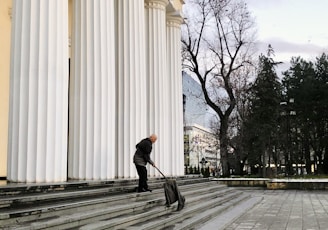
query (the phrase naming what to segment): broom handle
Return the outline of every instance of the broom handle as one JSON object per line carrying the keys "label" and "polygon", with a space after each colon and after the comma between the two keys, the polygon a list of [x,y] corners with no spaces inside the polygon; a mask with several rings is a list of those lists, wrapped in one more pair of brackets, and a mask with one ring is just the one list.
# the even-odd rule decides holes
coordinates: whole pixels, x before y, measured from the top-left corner
{"label": "broom handle", "polygon": [[164,174],[158,169],[160,168],[157,168],[154,164],[154,166],[160,173],[164,178],[166,178]]}

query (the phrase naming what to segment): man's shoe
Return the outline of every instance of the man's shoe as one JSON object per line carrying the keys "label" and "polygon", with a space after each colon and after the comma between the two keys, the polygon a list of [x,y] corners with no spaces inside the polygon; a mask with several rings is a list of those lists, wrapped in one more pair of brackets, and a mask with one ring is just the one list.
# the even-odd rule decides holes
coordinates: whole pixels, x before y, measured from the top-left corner
{"label": "man's shoe", "polygon": [[142,188],[144,189],[138,190],[138,193],[146,192],[150,191],[148,192],[152,192],[152,190],[147,188],[148,189]]}
{"label": "man's shoe", "polygon": [[143,188],[140,190],[138,190],[138,193],[147,192],[148,190]]}

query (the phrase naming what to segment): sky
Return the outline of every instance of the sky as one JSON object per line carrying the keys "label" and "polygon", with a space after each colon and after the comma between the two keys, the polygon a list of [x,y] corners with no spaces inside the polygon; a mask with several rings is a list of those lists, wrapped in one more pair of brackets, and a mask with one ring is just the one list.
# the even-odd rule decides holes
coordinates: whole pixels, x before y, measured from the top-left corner
{"label": "sky", "polygon": [[274,60],[284,62],[277,71],[284,71],[288,69],[291,57],[295,57],[300,56],[308,61],[313,61],[324,52],[328,54],[328,0],[245,0],[252,15],[255,19],[257,30],[258,45],[259,53],[265,54],[269,43],[274,50],[275,54]]}

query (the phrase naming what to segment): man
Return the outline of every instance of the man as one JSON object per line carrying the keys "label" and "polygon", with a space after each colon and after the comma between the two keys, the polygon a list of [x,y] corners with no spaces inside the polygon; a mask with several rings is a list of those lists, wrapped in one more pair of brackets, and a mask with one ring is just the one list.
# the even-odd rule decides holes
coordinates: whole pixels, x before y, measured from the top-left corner
{"label": "man", "polygon": [[152,150],[152,144],[156,142],[157,138],[156,134],[152,134],[151,136],[140,141],[136,146],[136,151],[134,155],[133,161],[136,167],[139,176],[138,193],[143,192],[152,191],[148,188],[147,179],[147,171],[146,167],[147,163],[150,163],[154,168],[155,166],[154,162],[150,159],[150,154]]}

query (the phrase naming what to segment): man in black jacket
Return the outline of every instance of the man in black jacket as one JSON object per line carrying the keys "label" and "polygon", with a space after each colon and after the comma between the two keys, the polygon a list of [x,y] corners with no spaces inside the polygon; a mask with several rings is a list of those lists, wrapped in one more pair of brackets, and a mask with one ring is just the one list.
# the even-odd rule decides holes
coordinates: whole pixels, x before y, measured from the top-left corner
{"label": "man in black jacket", "polygon": [[137,171],[139,176],[139,179],[138,192],[143,192],[152,191],[148,188],[147,179],[147,173],[146,164],[149,163],[154,167],[156,166],[150,157],[150,154],[152,150],[152,144],[156,142],[157,138],[156,134],[152,134],[151,136],[140,141],[136,146],[136,151],[134,155],[133,161],[136,166]]}

